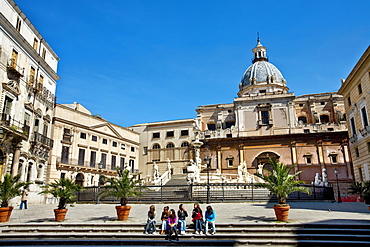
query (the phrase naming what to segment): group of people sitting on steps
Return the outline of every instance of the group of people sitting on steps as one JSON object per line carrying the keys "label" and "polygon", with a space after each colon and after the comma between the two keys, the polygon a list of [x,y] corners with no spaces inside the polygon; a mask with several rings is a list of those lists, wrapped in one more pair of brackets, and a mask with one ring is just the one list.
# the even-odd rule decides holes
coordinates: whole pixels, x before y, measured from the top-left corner
{"label": "group of people sitting on steps", "polygon": [[[175,209],[169,209],[169,207],[165,206],[161,215],[162,224],[161,225],[161,234],[167,234],[170,240],[173,234],[178,241],[178,230],[181,235],[186,234],[186,218],[189,216],[183,204],[180,204],[176,215]],[[211,206],[207,206],[203,219],[203,213],[201,208],[198,203],[195,202],[191,217],[194,225],[194,234],[208,234],[210,229],[212,235],[216,233],[215,222],[216,218],[216,214]],[[147,223],[145,227],[145,234],[156,234],[156,213],[155,206],[151,205],[148,212],[148,218]]]}

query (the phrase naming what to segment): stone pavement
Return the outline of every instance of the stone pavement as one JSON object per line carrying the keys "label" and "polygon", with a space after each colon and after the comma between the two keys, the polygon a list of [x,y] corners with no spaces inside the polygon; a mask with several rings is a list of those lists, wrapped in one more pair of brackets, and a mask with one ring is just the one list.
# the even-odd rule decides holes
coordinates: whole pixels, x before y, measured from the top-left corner
{"label": "stone pavement", "polygon": [[[294,223],[323,223],[344,224],[348,223],[363,224],[370,224],[370,212],[367,205],[363,203],[355,202],[334,203],[328,202],[290,202],[291,208],[289,214],[289,222]],[[276,223],[273,207],[274,203],[260,202],[247,202],[245,203],[214,203],[210,204],[214,209],[216,213],[216,223],[238,224],[243,223],[251,224],[266,223]],[[117,223],[117,218],[115,210],[115,204],[74,204],[73,207],[68,206],[68,212],[66,218],[65,223],[78,223],[85,222],[90,224],[95,223]],[[41,205],[29,205],[28,209],[19,210],[15,207],[8,223],[48,223],[55,222],[53,210],[58,205],[54,204],[43,204]],[[145,224],[148,211],[150,204],[130,204],[132,207],[129,219],[123,223],[140,223]],[[164,206],[168,205],[171,209],[173,208],[177,213],[178,204],[165,203],[161,204],[155,204],[157,213],[157,223],[160,223],[160,216]],[[193,203],[185,203],[185,208],[189,211],[188,223],[191,223],[191,212],[193,207]],[[201,204],[201,208],[205,211],[206,204]]]}

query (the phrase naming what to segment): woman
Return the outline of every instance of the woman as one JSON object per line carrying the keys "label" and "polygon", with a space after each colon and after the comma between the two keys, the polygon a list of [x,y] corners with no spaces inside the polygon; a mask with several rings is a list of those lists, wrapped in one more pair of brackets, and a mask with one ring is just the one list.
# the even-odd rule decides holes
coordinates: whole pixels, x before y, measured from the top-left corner
{"label": "woman", "polygon": [[149,210],[148,213],[148,218],[147,223],[145,229],[145,234],[149,234],[149,230],[151,226],[152,223],[153,229],[152,235],[153,234],[157,233],[156,232],[156,215],[155,206],[153,205],[151,205]]}
{"label": "woman", "polygon": [[168,238],[171,242],[171,237],[174,232],[175,234],[175,236],[178,241],[177,224],[177,219],[176,214],[174,209],[171,209],[169,214],[168,221]]}
{"label": "woman", "polygon": [[195,234],[200,234],[202,231],[202,222],[203,218],[202,211],[198,203],[196,203],[195,202],[194,207],[192,214],[192,221],[194,222],[195,228]]}
{"label": "woman", "polygon": [[183,204],[181,204],[179,205],[178,216],[178,222],[180,226],[180,234],[185,234],[186,228],[186,217],[188,217],[188,215],[186,209],[185,209]]}
{"label": "woman", "polygon": [[206,234],[208,234],[208,228],[210,223],[211,227],[211,234],[214,235],[216,231],[215,227],[215,223],[216,215],[212,207],[211,206],[207,206],[205,214]]}
{"label": "woman", "polygon": [[166,233],[167,225],[168,218],[169,214],[169,207],[167,206],[165,206],[162,213],[161,217],[162,223],[161,230],[161,234],[165,234]]}

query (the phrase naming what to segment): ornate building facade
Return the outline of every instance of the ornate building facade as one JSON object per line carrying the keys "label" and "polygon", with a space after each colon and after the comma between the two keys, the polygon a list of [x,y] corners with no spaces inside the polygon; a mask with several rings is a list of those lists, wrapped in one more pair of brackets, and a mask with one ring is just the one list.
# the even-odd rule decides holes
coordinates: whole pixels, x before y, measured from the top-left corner
{"label": "ornate building facade", "polygon": [[245,164],[249,173],[253,174],[261,167],[269,169],[269,157],[274,158],[288,165],[297,164],[297,170],[303,171],[299,178],[309,183],[313,182],[317,173],[319,177],[326,176],[331,181],[335,181],[336,176],[333,169],[339,170],[339,178],[342,183],[352,182],[353,176],[351,158],[348,146],[348,136],[345,121],[345,113],[343,97],[334,92],[297,96],[289,92],[286,81],[281,72],[267,60],[266,48],[258,41],[257,45],[252,51],[254,55],[253,63],[245,72],[239,85],[238,97],[234,99],[234,103],[199,106],[197,110],[197,124],[201,130],[201,139],[204,144],[201,148],[202,160],[207,156],[212,158],[211,165],[212,172],[216,172],[227,177],[235,177],[238,173],[238,167]]}
{"label": "ornate building facade", "polygon": [[93,114],[77,102],[72,104],[57,104],[55,108],[55,114],[53,120],[53,134],[54,146],[52,152],[49,172],[48,177],[51,181],[61,178],[69,178],[84,186],[97,186],[102,177],[111,177],[117,175],[116,168],[127,169],[132,173],[138,173],[139,167],[139,134],[129,129],[118,126],[109,122],[97,115],[91,115]]}
{"label": "ornate building facade", "polygon": [[338,93],[344,96],[345,107],[347,114],[347,123],[350,137],[349,142],[353,159],[353,163],[355,179],[358,181],[370,180],[369,163],[370,165],[370,130],[368,114],[370,107],[370,100],[368,95],[370,91],[370,46],[369,46],[352,70],[346,79],[342,81],[342,85]]}
{"label": "ornate building facade", "polygon": [[57,74],[57,69],[59,58],[26,16],[12,0],[0,0],[0,85],[1,89],[0,102],[0,178],[5,172],[14,175],[20,174],[23,181],[33,182],[29,187],[30,193],[29,202],[34,203],[42,202],[44,196],[39,196],[40,186],[45,183],[48,166],[49,153],[53,146],[51,135],[53,112],[55,101],[56,82],[59,78]]}

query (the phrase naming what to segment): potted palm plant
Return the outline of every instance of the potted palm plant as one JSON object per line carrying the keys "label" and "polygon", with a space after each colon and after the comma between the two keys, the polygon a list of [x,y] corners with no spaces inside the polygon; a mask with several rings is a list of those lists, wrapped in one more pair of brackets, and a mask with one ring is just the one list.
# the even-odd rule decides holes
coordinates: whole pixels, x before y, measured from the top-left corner
{"label": "potted palm plant", "polygon": [[295,165],[289,166],[284,165],[283,163],[277,162],[274,159],[270,158],[270,162],[272,169],[271,171],[266,169],[264,169],[268,175],[261,174],[259,173],[255,173],[256,176],[262,179],[265,183],[259,183],[255,186],[267,188],[271,193],[277,195],[278,204],[274,205],[275,214],[278,221],[288,221],[288,217],[290,206],[286,202],[289,194],[298,191],[309,194],[312,192],[307,188],[300,185],[304,182],[296,180],[297,176],[301,173],[301,171],[291,174],[291,172]]}
{"label": "potted palm plant", "polygon": [[54,209],[55,216],[55,220],[57,221],[61,221],[65,219],[66,214],[68,210],[66,207],[68,202],[69,203],[73,203],[73,199],[76,197],[75,193],[84,190],[83,186],[76,184],[74,180],[69,179],[61,178],[60,179],[45,185],[41,187],[44,189],[40,194],[50,194],[59,199],[59,201],[57,209]]}
{"label": "potted palm plant", "polygon": [[9,220],[13,209],[15,207],[9,206],[10,202],[10,200],[17,196],[21,195],[21,188],[26,185],[31,184],[27,182],[19,182],[20,177],[19,175],[12,177],[11,174],[5,174],[3,179],[4,180],[0,182],[0,199],[1,203],[0,212],[0,222],[5,222]]}
{"label": "potted palm plant", "polygon": [[116,168],[118,177],[113,177],[105,179],[105,185],[103,190],[98,194],[103,198],[108,196],[112,196],[120,199],[120,205],[115,207],[117,212],[118,220],[120,221],[127,220],[130,212],[131,206],[128,206],[128,199],[133,196],[136,197],[142,194],[140,187],[142,180],[137,178],[138,175],[130,175],[130,171],[126,169],[122,171]]}
{"label": "potted palm plant", "polygon": [[[370,203],[370,181],[367,181],[363,182],[354,182],[349,188],[349,193],[354,195],[358,195],[360,198],[364,200],[365,204],[369,205]],[[370,207],[369,208],[370,210]]]}

